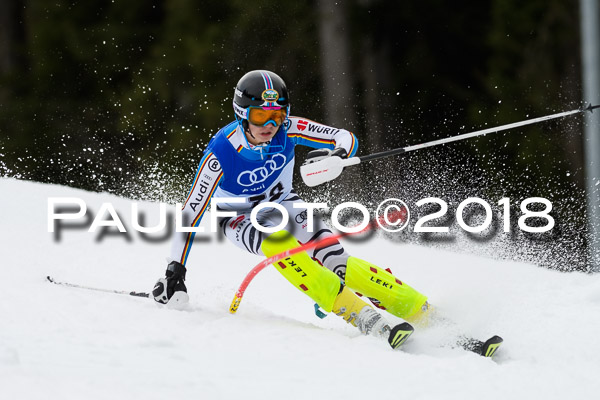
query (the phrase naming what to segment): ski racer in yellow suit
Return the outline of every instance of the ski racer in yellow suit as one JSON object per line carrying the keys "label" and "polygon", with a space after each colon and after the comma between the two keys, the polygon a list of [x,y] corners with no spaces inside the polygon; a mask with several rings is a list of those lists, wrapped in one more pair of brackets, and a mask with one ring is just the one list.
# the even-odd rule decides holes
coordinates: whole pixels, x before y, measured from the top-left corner
{"label": "ski racer in yellow suit", "polygon": [[[293,190],[294,147],[299,144],[316,148],[307,155],[312,160],[331,156],[348,157],[355,155],[358,146],[356,137],[349,131],[328,126],[304,118],[289,116],[290,102],[286,85],[277,74],[263,69],[246,73],[239,81],[235,89],[233,103],[236,119],[218,131],[205,150],[183,208],[183,216],[188,226],[197,227],[206,212],[212,198],[235,198],[243,202],[219,203],[219,210],[235,211],[237,216],[224,218],[219,223],[226,237],[237,246],[251,253],[269,257],[307,242],[331,236],[332,232],[316,219],[311,230],[306,223],[306,209],[303,201]],[[277,263],[275,267],[288,281],[311,298],[325,311],[337,314],[366,334],[373,334],[386,338],[394,348],[400,345],[404,336],[398,336],[383,317],[354,293],[361,293],[392,314],[410,322],[420,318],[429,310],[426,297],[382,268],[348,254],[338,241],[330,245],[297,254]],[[157,281],[152,296],[158,303],[186,303],[188,299],[185,283],[186,267],[195,232],[176,234],[173,241],[171,255],[165,276]],[[283,229],[268,235],[252,225],[250,215],[253,207],[264,202],[275,202],[287,209],[289,220]],[[273,208],[265,208],[259,212],[257,219],[264,228],[278,226],[282,220],[282,213]]]}

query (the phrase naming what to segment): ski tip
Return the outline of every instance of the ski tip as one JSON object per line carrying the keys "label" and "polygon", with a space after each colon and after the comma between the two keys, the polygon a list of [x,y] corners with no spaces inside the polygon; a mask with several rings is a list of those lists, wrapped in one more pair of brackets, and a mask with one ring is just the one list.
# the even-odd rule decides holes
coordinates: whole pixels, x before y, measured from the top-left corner
{"label": "ski tip", "polygon": [[481,348],[481,355],[485,357],[493,357],[496,352],[500,346],[503,342],[503,338],[499,336],[495,335],[490,338],[484,342]]}
{"label": "ski tip", "polygon": [[414,327],[407,322],[405,322],[395,326],[391,330],[388,338],[388,342],[393,349],[396,349],[403,345],[410,336],[414,331]]}

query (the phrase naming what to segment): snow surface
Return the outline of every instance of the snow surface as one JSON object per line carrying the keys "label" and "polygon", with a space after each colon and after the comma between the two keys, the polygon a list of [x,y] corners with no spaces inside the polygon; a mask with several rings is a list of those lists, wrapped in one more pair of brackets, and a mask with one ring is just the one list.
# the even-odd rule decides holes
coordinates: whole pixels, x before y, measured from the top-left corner
{"label": "snow surface", "polygon": [[[52,285],[45,280],[46,275],[75,284],[119,290],[150,291],[156,279],[163,275],[170,242],[147,243],[132,231],[129,242],[122,236],[108,236],[98,242],[95,234],[80,230],[64,231],[60,243],[47,230],[47,200],[54,196],[82,198],[96,212],[104,201],[114,204],[130,230],[130,200],[63,187],[0,178],[0,239],[3,263],[0,311],[0,399],[233,399],[375,399],[379,398],[418,399],[580,399],[596,397],[600,390],[600,275],[556,272],[529,265],[443,251],[414,245],[399,244],[380,238],[361,243],[346,242],[351,253],[393,270],[401,279],[422,291],[455,325],[418,330],[401,351],[392,351],[385,342],[360,334],[333,314],[322,320],[315,317],[312,302],[286,282],[271,266],[259,274],[250,286],[236,316],[227,311],[233,295],[248,271],[261,260],[209,235],[206,243],[196,243],[188,264],[188,287],[192,306],[184,312],[157,307],[152,300]],[[459,331],[479,337],[501,334],[506,340],[494,361],[444,345]],[[159,206],[145,202],[140,209],[156,214]]]}

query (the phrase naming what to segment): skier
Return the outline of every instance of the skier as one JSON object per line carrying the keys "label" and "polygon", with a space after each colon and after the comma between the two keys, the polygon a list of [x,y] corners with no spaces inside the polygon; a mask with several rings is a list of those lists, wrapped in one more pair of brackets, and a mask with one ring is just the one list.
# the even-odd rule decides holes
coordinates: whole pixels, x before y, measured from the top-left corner
{"label": "skier", "polygon": [[[235,198],[240,202],[219,203],[219,210],[235,211],[237,216],[222,218],[219,224],[226,237],[239,247],[251,253],[269,257],[309,241],[323,239],[333,234],[316,217],[312,231],[306,222],[307,211],[303,201],[293,190],[294,147],[299,144],[318,149],[308,153],[307,162],[314,162],[329,157],[349,157],[355,155],[358,144],[355,135],[347,130],[331,127],[300,117],[290,116],[290,100],[286,84],[277,74],[263,69],[246,73],[238,82],[234,92],[233,104],[236,120],[219,130],[209,143],[200,162],[191,189],[183,207],[183,219],[192,227],[198,226],[208,207],[211,198]],[[339,242],[296,254],[278,263],[275,267],[287,280],[310,297],[325,311],[335,313],[364,333],[385,337],[393,348],[398,347],[412,332],[411,324],[405,323],[393,327],[376,311],[354,293],[359,292],[390,313],[408,321],[418,320],[428,312],[427,298],[382,268],[348,254]],[[152,293],[156,302],[172,305],[183,304],[189,300],[185,284],[186,266],[195,232],[177,234],[173,240],[170,260],[164,277],[158,280]],[[251,224],[251,210],[262,202],[276,202],[286,209],[290,219],[284,229],[267,235]],[[262,227],[276,227],[282,222],[283,214],[274,207],[261,209],[256,218]]]}

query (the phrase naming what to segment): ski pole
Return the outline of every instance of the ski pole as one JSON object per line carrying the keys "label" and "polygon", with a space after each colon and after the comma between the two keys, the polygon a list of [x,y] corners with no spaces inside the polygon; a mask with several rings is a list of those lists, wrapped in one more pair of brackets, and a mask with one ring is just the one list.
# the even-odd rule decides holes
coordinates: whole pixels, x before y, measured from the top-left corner
{"label": "ski pole", "polygon": [[[292,249],[280,253],[267,258],[255,266],[247,275],[238,289],[234,297],[229,310],[231,314],[236,314],[246,289],[257,274],[269,265],[273,264],[278,261],[300,252],[310,250],[317,247],[330,245],[339,239],[346,236],[363,233],[374,227],[378,224],[384,221],[385,215],[377,220],[373,220],[362,230],[354,232],[344,232],[336,234],[320,240],[311,241]],[[400,212],[392,212],[388,214],[388,222],[390,217],[397,221],[406,218],[406,213]]]}
{"label": "ski pole", "polygon": [[98,291],[117,294],[134,296],[137,297],[143,297],[147,298],[150,296],[149,293],[130,291],[132,292],[116,290],[100,288],[90,287],[71,283],[65,282],[56,281],[51,276],[46,276],[47,280],[52,283],[58,285],[76,288],[90,290]]}
{"label": "ski pole", "polygon": [[345,167],[358,164],[362,162],[375,160],[395,155],[403,154],[412,151],[466,139],[491,133],[495,133],[519,127],[568,116],[573,114],[582,113],[587,111],[591,112],[595,109],[600,108],[600,105],[590,105],[586,107],[535,118],[525,120],[500,126],[457,135],[446,138],[396,149],[385,151],[363,156],[357,156],[345,159],[337,157],[330,157],[320,161],[304,165],[300,169],[302,178],[307,186],[315,186],[337,178],[341,173]]}

